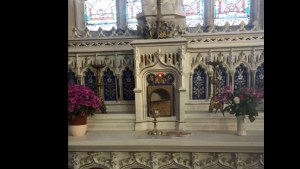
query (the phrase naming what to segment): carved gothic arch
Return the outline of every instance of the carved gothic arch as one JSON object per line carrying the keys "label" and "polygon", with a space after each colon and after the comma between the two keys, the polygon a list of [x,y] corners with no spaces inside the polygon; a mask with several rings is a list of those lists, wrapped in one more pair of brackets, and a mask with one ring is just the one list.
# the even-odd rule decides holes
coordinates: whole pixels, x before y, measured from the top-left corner
{"label": "carved gothic arch", "polygon": [[238,61],[240,62],[236,62],[233,67],[233,70],[231,71],[235,72],[236,68],[242,64],[244,64],[247,69],[247,73],[249,74],[251,69],[251,65],[248,63],[244,61]]}
{"label": "carved gothic arch", "polygon": [[255,73],[257,70],[257,68],[263,64],[264,64],[264,60],[262,60],[258,62],[257,63],[255,67]]}
{"label": "carved gothic arch", "polygon": [[208,66],[201,62],[199,63],[194,65],[191,69],[191,73],[193,74],[195,70],[199,65],[204,69],[206,74],[208,75],[208,70],[209,72]]}

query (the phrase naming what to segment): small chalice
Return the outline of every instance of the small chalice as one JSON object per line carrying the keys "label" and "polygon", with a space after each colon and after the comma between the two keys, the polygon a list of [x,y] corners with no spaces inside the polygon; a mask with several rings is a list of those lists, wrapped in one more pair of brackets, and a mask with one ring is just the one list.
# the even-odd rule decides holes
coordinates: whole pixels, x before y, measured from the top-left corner
{"label": "small chalice", "polygon": [[150,112],[153,112],[151,113],[151,117],[152,117],[155,119],[153,121],[154,125],[154,129],[153,130],[148,132],[148,135],[162,135],[163,133],[163,132],[157,129],[157,119],[156,118],[158,118],[160,114],[159,115],[159,110],[156,109]]}

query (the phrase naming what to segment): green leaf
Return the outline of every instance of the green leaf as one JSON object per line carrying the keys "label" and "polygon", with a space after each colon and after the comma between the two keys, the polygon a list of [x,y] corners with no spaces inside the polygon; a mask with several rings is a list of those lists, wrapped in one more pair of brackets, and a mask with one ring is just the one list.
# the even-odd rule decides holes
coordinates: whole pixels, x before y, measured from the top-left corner
{"label": "green leaf", "polygon": [[250,115],[248,116],[250,121],[250,122],[254,122],[255,121],[255,117]]}

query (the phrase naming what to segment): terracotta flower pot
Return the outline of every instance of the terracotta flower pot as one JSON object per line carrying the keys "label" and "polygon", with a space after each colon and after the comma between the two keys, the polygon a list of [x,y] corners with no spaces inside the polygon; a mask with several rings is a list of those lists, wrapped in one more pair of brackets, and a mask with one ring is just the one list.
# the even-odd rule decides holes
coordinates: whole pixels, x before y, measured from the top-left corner
{"label": "terracotta flower pot", "polygon": [[80,137],[85,135],[87,130],[87,117],[86,115],[84,116],[77,116],[72,119],[69,119],[69,131],[71,135],[76,137]]}

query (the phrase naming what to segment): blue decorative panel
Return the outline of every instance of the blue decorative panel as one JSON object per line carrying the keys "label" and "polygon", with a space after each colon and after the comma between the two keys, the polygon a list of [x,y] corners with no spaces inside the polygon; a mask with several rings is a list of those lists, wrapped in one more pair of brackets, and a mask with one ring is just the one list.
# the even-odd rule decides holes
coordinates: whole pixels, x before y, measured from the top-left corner
{"label": "blue decorative panel", "polygon": [[148,75],[146,79],[147,79],[147,82],[151,85],[169,85],[173,84],[175,77],[174,79],[174,75],[169,73],[165,75],[162,73],[158,73],[157,75],[151,74]]}
{"label": "blue decorative panel", "polygon": [[71,71],[73,70],[69,70],[68,73],[68,83],[76,84],[77,82],[77,77],[76,77],[74,72]]}
{"label": "blue decorative panel", "polygon": [[234,93],[237,93],[238,92],[240,88],[247,87],[248,87],[248,71],[247,67],[244,66],[244,64],[239,65],[241,66],[236,67],[236,69],[234,75]]}
{"label": "blue decorative panel", "polygon": [[107,69],[104,73],[103,79],[104,85],[104,99],[107,101],[115,101],[116,99],[116,79],[112,71],[108,68]]}
{"label": "blue decorative panel", "polygon": [[122,78],[123,90],[123,100],[133,100],[135,99],[135,95],[133,91],[133,90],[135,86],[134,76],[132,71],[131,71],[127,66],[123,72]]}
{"label": "blue decorative panel", "polygon": [[206,74],[204,69],[199,65],[194,71],[193,75],[192,84],[192,99],[196,99],[194,100],[201,99],[205,99],[206,95]]}
{"label": "blue decorative panel", "polygon": [[255,87],[258,88],[264,88],[264,63],[262,63],[257,69],[257,71],[255,77]]}
{"label": "blue decorative panel", "polygon": [[216,90],[216,96],[221,96],[223,95],[223,91],[227,83],[226,73],[226,69],[221,65],[219,65],[216,69],[216,77],[217,81]]}
{"label": "blue decorative panel", "polygon": [[97,93],[96,78],[93,72],[88,68],[86,72],[85,73],[85,86],[89,87],[91,89],[96,93]]}

